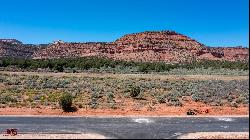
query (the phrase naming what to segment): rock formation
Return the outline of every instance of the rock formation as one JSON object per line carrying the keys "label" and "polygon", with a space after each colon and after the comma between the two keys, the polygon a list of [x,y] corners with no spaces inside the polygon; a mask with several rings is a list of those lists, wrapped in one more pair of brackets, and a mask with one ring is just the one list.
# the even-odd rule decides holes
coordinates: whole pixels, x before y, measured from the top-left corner
{"label": "rock formation", "polygon": [[[213,60],[244,61],[249,61],[249,55],[248,48],[236,47],[208,47],[184,35],[177,33],[173,31],[148,31],[145,32],[130,34],[124,36],[117,40],[113,42],[98,42],[78,43],[58,41],[48,45],[47,47],[42,47],[39,49],[35,49],[30,46],[19,44],[12,43],[8,42],[4,42],[0,40],[0,56],[10,56],[14,57],[19,56],[28,56],[34,59],[45,59],[60,58],[77,57],[96,56],[100,56],[114,59],[118,60],[149,61],[160,61],[170,63],[189,62],[195,60],[200,60],[204,59]],[[2,53],[8,49],[7,53]],[[13,53],[15,55],[7,55]],[[9,51],[14,48],[12,52]]]}
{"label": "rock formation", "polygon": [[35,51],[39,50],[39,47],[35,47],[34,45],[27,45],[21,44],[23,43],[19,41],[14,39],[0,39],[0,57],[6,57],[23,58],[32,58],[32,54],[33,55]]}

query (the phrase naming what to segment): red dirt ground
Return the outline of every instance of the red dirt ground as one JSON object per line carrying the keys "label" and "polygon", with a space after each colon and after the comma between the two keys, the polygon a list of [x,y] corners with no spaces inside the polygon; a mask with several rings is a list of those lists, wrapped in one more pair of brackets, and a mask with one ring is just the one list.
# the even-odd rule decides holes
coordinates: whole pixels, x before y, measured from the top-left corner
{"label": "red dirt ground", "polygon": [[0,115],[51,115],[72,116],[110,116],[108,115],[115,116],[126,116],[131,115],[152,116],[186,116],[188,109],[194,109],[199,110],[198,115],[204,116],[229,115],[249,115],[249,106],[243,106],[243,105],[237,108],[233,107],[225,106],[209,106],[202,103],[192,102],[194,101],[191,101],[187,102],[181,107],[166,106],[166,104],[162,104],[153,106],[147,106],[139,108],[139,109],[134,107],[131,103],[128,103],[128,106],[124,109],[119,109],[121,108],[115,109],[96,109],[84,108],[78,109],[78,111],[77,112],[69,113],[65,113],[60,109],[52,109],[52,107],[46,107],[44,106],[40,108],[10,108],[8,107],[4,108],[0,108]]}

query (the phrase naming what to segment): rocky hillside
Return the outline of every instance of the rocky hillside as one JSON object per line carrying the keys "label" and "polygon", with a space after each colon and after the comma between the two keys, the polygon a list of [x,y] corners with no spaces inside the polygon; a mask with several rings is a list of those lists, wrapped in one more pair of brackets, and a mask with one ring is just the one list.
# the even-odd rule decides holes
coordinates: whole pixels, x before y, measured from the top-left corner
{"label": "rocky hillside", "polygon": [[113,46],[107,43],[94,43],[96,42],[90,43],[63,43],[57,42],[59,43],[54,43],[49,46],[34,53],[33,58],[35,59],[39,59],[58,58],[79,57],[94,56],[99,56],[103,54],[110,54],[112,49],[114,50]]}
{"label": "rocky hillside", "polygon": [[63,57],[73,57],[96,56],[102,56],[115,59],[129,60],[138,61],[158,61],[173,62],[188,61],[188,59],[192,57],[191,51],[197,51],[205,47],[204,45],[192,39],[180,34],[170,31],[162,31],[160,32],[145,32],[133,34],[126,35],[119,39],[114,42],[108,43],[66,43],[58,42],[51,45],[45,49],[44,49],[37,52],[32,56],[36,59],[58,58]]}
{"label": "rocky hillside", "polygon": [[157,32],[146,32],[131,34],[126,35],[115,41],[110,43],[94,43],[96,42],[88,43],[64,43],[60,42],[53,44],[46,48],[36,52],[32,57],[36,59],[41,59],[67,57],[73,57],[96,56],[102,56],[110,58],[117,59],[139,61],[152,61],[177,62],[185,62],[195,60],[207,59],[214,60],[225,60],[234,61],[238,60],[242,61],[248,59],[249,54],[247,48],[220,48],[222,47],[214,48],[206,47],[206,46],[188,37],[178,33],[171,31],[161,31]]}
{"label": "rocky hillside", "polygon": [[249,61],[249,50],[248,48],[244,48],[240,46],[236,47],[212,47],[207,47],[202,49],[198,52],[196,54],[199,60],[200,59],[219,60],[237,61]]}
{"label": "rocky hillside", "polygon": [[32,54],[33,55],[35,51],[38,51],[38,47],[36,47],[33,45],[29,45],[21,44],[23,43],[19,41],[14,39],[0,39],[0,57],[7,57],[24,58],[32,58]]}
{"label": "rocky hillside", "polygon": [[156,49],[172,48],[185,49],[191,50],[200,48],[204,45],[188,37],[181,34],[179,34],[173,31],[169,31],[149,32],[150,31],[146,32],[138,33],[126,35],[119,39],[114,42],[117,46],[125,48],[132,46],[135,48],[139,48],[147,50],[147,48]]}
{"label": "rocky hillside", "polygon": [[[244,61],[249,59],[248,48],[234,47],[235,48],[225,47],[220,47],[214,48],[208,47],[184,35],[177,33],[173,31],[150,31],[126,35],[117,40],[113,42],[100,42],[78,43],[66,43],[62,41],[58,41],[51,44],[46,47],[42,47],[39,49],[30,48],[19,44],[8,43],[13,45],[4,45],[0,45],[1,48],[6,47],[10,49],[1,49],[3,50],[12,50],[9,48],[16,48],[16,50],[11,52],[9,51],[7,54],[13,53],[12,57],[28,55],[34,59],[46,59],[57,58],[74,57],[97,56],[101,56],[110,58],[115,59],[139,61],[160,61],[173,63],[182,62],[189,62],[193,60],[199,60],[204,59],[215,60]],[[1,52],[1,57],[4,53]],[[11,46],[17,46],[15,47],[9,47]]]}
{"label": "rocky hillside", "polygon": [[205,47],[204,46],[204,45],[186,36],[177,33],[172,31],[162,31],[160,32],[145,32],[133,34],[126,35],[123,37],[119,39],[114,42],[115,45],[117,50],[115,54],[111,57],[115,59],[135,60],[138,61],[155,61],[176,62],[189,61],[192,56],[191,50],[192,51],[197,51]]}

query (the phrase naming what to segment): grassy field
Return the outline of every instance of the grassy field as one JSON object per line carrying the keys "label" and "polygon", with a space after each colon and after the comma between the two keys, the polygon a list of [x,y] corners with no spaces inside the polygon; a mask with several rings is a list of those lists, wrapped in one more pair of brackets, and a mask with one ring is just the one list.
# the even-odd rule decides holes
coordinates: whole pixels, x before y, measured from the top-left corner
{"label": "grassy field", "polygon": [[[135,108],[141,108],[149,104],[153,105],[164,104],[167,106],[182,106],[186,100],[190,98],[192,101],[199,102],[212,106],[228,106],[237,108],[242,105],[247,106],[249,105],[249,76],[196,75],[164,75],[142,74],[104,74],[82,73],[72,74],[74,73],[63,73],[11,72],[0,72],[0,108],[11,107],[22,107],[39,108],[39,106],[50,106],[56,109],[60,108],[58,101],[63,94],[68,93],[73,96],[73,105],[79,108],[87,107],[93,109],[117,109],[126,108],[125,103],[128,101],[138,103]],[[135,95],[134,95],[133,91],[137,91]]]}

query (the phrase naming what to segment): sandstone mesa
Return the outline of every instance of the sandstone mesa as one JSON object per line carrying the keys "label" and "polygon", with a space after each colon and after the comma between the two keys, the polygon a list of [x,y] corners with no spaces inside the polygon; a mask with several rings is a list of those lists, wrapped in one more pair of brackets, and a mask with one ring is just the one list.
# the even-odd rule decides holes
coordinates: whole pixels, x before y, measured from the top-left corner
{"label": "sandstone mesa", "polygon": [[249,49],[241,47],[209,47],[199,42],[184,35],[177,33],[173,31],[148,31],[144,32],[131,34],[126,35],[118,39],[113,42],[88,42],[84,43],[68,42],[64,42],[60,40],[50,44],[42,44],[38,45],[28,44],[23,44],[19,41],[14,39],[0,39],[0,57],[28,58],[37,59],[69,58],[72,57],[100,56],[117,60],[158,62],[176,63],[185,62],[190,62],[194,60],[199,60],[203,59],[210,60],[243,61],[249,61]]}

